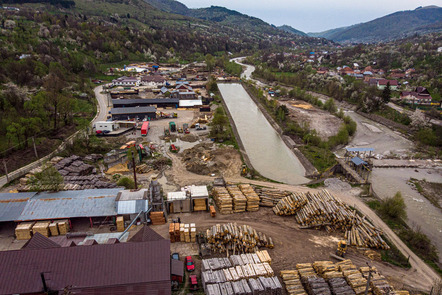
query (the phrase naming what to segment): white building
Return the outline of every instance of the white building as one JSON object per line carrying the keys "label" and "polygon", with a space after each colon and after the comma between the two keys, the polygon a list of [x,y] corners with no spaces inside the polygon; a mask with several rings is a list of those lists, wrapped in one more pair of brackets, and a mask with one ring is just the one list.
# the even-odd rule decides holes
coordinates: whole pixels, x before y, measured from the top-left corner
{"label": "white building", "polygon": [[129,77],[123,76],[112,81],[112,86],[126,86],[132,87],[139,86],[140,84],[140,80],[137,78],[133,77]]}
{"label": "white building", "polygon": [[114,131],[119,129],[120,127],[118,123],[117,122],[109,121],[98,121],[94,123],[94,127],[97,132],[97,130],[106,131]]}

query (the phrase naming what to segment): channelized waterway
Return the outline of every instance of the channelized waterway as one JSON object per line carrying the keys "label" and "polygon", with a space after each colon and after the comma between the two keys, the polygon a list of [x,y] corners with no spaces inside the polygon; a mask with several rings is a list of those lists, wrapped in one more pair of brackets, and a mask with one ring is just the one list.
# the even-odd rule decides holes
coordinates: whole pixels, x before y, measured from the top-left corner
{"label": "channelized waterway", "polygon": [[241,84],[235,84],[217,84],[232,117],[248,157],[253,167],[263,176],[273,180],[290,184],[300,184],[310,181],[304,177],[306,171],[299,160],[285,144],[277,133],[245,90]]}

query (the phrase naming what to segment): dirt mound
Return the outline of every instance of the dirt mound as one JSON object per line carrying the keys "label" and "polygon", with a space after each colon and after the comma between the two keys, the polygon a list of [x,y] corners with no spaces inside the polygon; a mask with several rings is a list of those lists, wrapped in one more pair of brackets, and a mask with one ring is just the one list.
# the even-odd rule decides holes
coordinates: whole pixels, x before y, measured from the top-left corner
{"label": "dirt mound", "polygon": [[201,143],[190,149],[183,151],[181,155],[183,163],[188,171],[201,175],[206,175],[214,173],[219,174],[221,173],[225,176],[237,175],[241,168],[242,162],[239,153],[234,148],[228,147],[219,147],[211,143]]}
{"label": "dirt mound", "polygon": [[192,134],[185,134],[180,137],[181,140],[187,142],[195,142],[200,138],[196,135]]}

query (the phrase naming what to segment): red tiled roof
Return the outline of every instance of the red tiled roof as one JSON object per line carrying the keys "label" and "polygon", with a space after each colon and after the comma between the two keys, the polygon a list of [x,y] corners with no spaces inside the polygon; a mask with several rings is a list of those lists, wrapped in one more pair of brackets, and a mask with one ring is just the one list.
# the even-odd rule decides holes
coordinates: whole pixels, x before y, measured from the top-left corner
{"label": "red tiled roof", "polygon": [[387,85],[388,81],[390,84],[390,86],[397,86],[398,84],[397,80],[391,80],[381,79],[383,80],[379,80],[378,83],[380,85]]}
{"label": "red tiled roof", "polygon": [[62,290],[67,286],[72,286],[72,290],[88,289],[92,291],[106,289],[108,294],[123,294],[117,290],[129,291],[133,286],[148,288],[149,285],[155,285],[155,290],[164,290],[154,294],[170,294],[170,241],[164,239],[159,241],[132,243],[107,244],[103,245],[68,247],[28,250],[0,251],[0,294],[33,293],[42,292],[43,288],[40,273],[44,273],[48,289],[56,291]]}
{"label": "red tiled roof", "polygon": [[22,249],[30,250],[31,249],[42,249],[53,248],[57,248],[62,247],[57,243],[47,238],[38,232],[33,235],[31,239],[26,242],[23,246]]}
{"label": "red tiled roof", "polygon": [[164,238],[148,226],[143,226],[143,228],[138,231],[134,236],[130,238],[128,242],[138,242],[157,241],[164,240]]}

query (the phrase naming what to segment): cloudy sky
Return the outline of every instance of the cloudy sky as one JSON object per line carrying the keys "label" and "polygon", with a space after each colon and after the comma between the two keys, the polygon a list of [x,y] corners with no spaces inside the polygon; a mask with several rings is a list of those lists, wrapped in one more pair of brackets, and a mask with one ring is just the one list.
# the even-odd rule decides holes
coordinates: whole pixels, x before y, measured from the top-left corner
{"label": "cloudy sky", "polygon": [[364,0],[177,0],[187,5],[190,8],[195,8],[208,7],[212,5],[220,6],[239,11],[239,12],[260,18],[269,23],[277,26],[287,24],[295,28],[305,32],[317,32],[364,22],[398,11],[405,10],[413,10],[420,6],[436,5],[441,6],[442,0],[372,0],[368,1]]}

